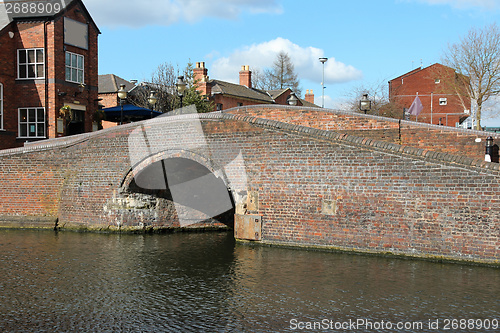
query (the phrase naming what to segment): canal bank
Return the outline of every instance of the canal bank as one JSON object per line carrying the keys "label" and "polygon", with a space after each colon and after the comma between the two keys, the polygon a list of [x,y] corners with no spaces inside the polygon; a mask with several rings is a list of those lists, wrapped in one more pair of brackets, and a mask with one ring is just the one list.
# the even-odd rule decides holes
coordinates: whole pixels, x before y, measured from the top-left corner
{"label": "canal bank", "polygon": [[[50,221],[44,226],[38,223],[23,222],[21,218],[10,222],[6,221],[0,226],[0,231],[4,230],[21,231],[55,231],[55,232],[108,234],[127,235],[135,235],[140,236],[158,234],[194,233],[198,234],[211,233],[224,233],[234,238],[234,230],[223,224],[217,225],[209,224],[202,226],[192,226],[188,228],[172,227],[125,227],[121,228],[114,226],[109,226],[105,228],[79,227],[54,227]],[[258,242],[241,239],[233,239],[242,246],[255,247],[266,247],[288,249],[302,251],[316,251],[328,253],[352,255],[361,255],[371,257],[379,257],[391,259],[410,260],[424,261],[447,264],[452,264],[480,266],[496,268],[500,268],[500,262],[496,262],[476,260],[455,260],[445,257],[397,254],[389,251],[383,252],[369,251],[361,249],[348,249],[332,246],[320,246],[311,244],[307,245],[300,245],[289,243],[270,242],[262,241]]]}

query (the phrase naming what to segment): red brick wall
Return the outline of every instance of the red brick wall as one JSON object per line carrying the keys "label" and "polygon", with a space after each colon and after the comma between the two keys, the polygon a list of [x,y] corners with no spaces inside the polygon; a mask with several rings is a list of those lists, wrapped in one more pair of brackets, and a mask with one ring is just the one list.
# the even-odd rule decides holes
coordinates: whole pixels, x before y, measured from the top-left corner
{"label": "red brick wall", "polygon": [[104,108],[113,107],[118,106],[119,104],[118,100],[117,93],[106,93],[108,94],[101,93],[100,95],[99,93],[99,98],[103,100],[99,101],[99,103],[103,105]]}
{"label": "red brick wall", "polygon": [[[180,122],[173,122],[166,118],[158,118],[145,124],[151,147],[152,152],[168,151],[173,145],[165,145],[161,138],[184,144],[187,153],[212,162],[215,168],[223,171],[240,153],[243,160],[248,191],[258,192],[258,208],[247,213],[261,215],[263,221],[262,242],[300,246],[312,246],[352,251],[383,253],[389,252],[400,255],[494,263],[500,259],[500,165],[455,155],[434,153],[415,148],[260,118],[222,113],[201,114],[204,139],[189,134]],[[118,205],[128,195],[122,186],[130,170],[128,134],[141,123],[133,123],[67,141],[57,140],[51,143],[54,147],[28,148],[27,153],[21,150],[0,152],[0,219],[4,221],[16,216],[28,216],[34,221],[49,217],[59,219],[59,226],[109,228],[123,221],[126,225],[139,227],[143,221],[155,224],[154,210],[128,210]],[[331,207],[325,211],[325,204]]]}
{"label": "red brick wall", "polygon": [[[439,124],[441,118],[441,125],[453,126],[459,121],[460,115],[450,115],[456,113],[464,114],[464,108],[469,110],[471,109],[470,100],[464,105],[456,93],[454,93],[455,89],[451,85],[455,85],[455,77],[453,69],[439,64],[435,64],[423,69],[418,69],[390,81],[389,84],[389,93],[391,99],[403,107],[409,108],[418,94],[424,108],[418,117],[418,121],[435,124]],[[440,105],[439,98],[447,98],[447,105]],[[415,120],[414,115],[411,120]],[[440,82],[436,83],[437,78]],[[431,113],[431,104],[432,106],[432,116]]]}
{"label": "red brick wall", "polygon": [[[384,141],[434,151],[467,156],[471,158],[484,158],[485,150],[485,139],[489,136],[493,136],[495,144],[500,144],[500,133],[483,132],[443,126],[437,126],[407,121],[402,121],[400,126],[399,120],[355,113],[333,111],[316,108],[308,108],[290,107],[286,108],[274,106],[257,107],[237,108],[226,111],[229,113],[271,119],[287,123],[343,133],[371,139]],[[481,139],[480,143],[475,141]]]}
{"label": "red brick wall", "polygon": [[[14,31],[11,25],[3,30],[3,33],[0,33],[0,55],[0,81],[3,85],[3,130],[0,130],[0,149],[12,147],[18,132],[17,118],[17,107],[14,101],[16,100],[10,96],[15,96],[15,79],[17,74],[16,69],[17,64],[15,48],[15,40],[9,37],[8,32]],[[12,110],[16,110],[15,112],[10,111]]]}
{"label": "red brick wall", "polygon": [[[256,105],[256,101],[250,100],[219,94],[217,94],[213,96],[213,103],[215,104],[215,108],[217,108],[217,104],[222,104],[222,110],[226,110],[232,108],[239,107],[238,103],[241,103],[243,107],[244,106]],[[263,105],[266,102],[262,102]]]}

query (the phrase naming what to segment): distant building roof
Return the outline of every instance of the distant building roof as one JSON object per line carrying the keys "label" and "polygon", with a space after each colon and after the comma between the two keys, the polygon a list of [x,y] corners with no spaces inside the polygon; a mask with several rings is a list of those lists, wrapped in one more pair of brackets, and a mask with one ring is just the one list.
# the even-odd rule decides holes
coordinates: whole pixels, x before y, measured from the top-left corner
{"label": "distant building roof", "polygon": [[[210,80],[209,82],[212,86],[212,94],[216,94],[219,93],[223,94],[256,101],[261,101],[262,103],[273,104],[275,103],[276,98],[290,90],[290,88],[281,89],[277,90],[262,90],[254,88],[249,88],[243,85],[236,84],[224,81],[216,80]],[[299,99],[303,106],[310,107],[316,107],[318,106],[303,99],[299,98]]]}
{"label": "distant building roof", "polygon": [[303,106],[308,107],[318,107],[317,105],[308,101],[307,101],[304,99],[299,98],[299,99]]}
{"label": "distant building roof", "polygon": [[116,75],[112,74],[107,74],[103,75],[98,75],[98,93],[117,93],[120,88],[120,84],[125,84],[125,89],[128,91],[132,90],[135,86],[133,83],[126,80]]}
{"label": "distant building roof", "polygon": [[264,103],[273,103],[273,98],[265,91],[253,88],[249,88],[243,85],[236,84],[218,80],[210,80],[209,82],[212,86],[212,94],[221,93],[227,95],[231,95],[237,97],[245,98],[263,102]]}
{"label": "distant building roof", "polygon": [[410,76],[421,71],[430,70],[430,69],[438,67],[447,69],[448,70],[454,71],[455,70],[450,67],[446,66],[439,63],[435,63],[425,68],[421,67],[417,68],[413,70],[399,76],[389,81],[393,81],[403,79],[406,77]]}

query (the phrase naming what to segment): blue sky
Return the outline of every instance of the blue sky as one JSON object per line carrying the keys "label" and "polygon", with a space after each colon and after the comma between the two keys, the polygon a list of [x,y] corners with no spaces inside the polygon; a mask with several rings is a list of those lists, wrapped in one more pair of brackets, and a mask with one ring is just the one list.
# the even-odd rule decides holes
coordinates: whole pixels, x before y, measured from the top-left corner
{"label": "blue sky", "polygon": [[113,73],[126,79],[147,80],[159,64],[167,62],[184,67],[189,60],[193,62],[204,61],[210,78],[237,82],[241,65],[249,65],[251,69],[270,67],[278,52],[285,50],[293,60],[303,90],[314,89],[316,104],[321,105],[322,67],[318,57],[330,58],[325,65],[325,107],[338,107],[355,87],[370,87],[382,84],[421,65],[427,66],[440,61],[444,50],[449,43],[455,43],[472,28],[482,28],[500,19],[500,0],[352,0],[348,1],[326,0],[314,1],[276,0],[124,0],[119,1],[83,0],[102,33],[99,38],[99,74]]}

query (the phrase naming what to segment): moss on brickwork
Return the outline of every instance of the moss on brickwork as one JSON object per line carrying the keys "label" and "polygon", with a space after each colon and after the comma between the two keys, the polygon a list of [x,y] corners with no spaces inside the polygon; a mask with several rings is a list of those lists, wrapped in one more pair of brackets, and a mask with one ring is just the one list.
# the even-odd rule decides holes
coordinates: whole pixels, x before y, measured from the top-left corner
{"label": "moss on brickwork", "polygon": [[363,255],[390,258],[402,259],[421,260],[439,263],[461,264],[486,266],[491,267],[500,268],[500,260],[484,260],[479,258],[471,259],[459,259],[443,256],[411,253],[399,253],[383,251],[378,252],[369,249],[353,248],[345,248],[333,246],[323,246],[308,244],[295,244],[278,242],[260,241],[252,241],[236,239],[237,243],[246,246],[267,246],[301,250],[316,251],[340,253]]}

